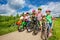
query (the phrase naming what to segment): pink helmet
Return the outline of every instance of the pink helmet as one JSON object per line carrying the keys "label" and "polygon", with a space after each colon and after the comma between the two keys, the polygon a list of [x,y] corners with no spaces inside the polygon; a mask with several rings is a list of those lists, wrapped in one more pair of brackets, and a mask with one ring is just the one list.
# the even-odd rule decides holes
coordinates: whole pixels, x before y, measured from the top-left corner
{"label": "pink helmet", "polygon": [[35,10],[32,10],[32,12],[35,12]]}
{"label": "pink helmet", "polygon": [[51,10],[46,10],[46,12],[51,12]]}

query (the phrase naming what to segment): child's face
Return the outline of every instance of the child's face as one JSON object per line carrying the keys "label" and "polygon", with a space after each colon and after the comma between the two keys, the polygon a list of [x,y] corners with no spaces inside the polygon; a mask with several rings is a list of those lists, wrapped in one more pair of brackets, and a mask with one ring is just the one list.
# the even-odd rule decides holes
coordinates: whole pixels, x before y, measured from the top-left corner
{"label": "child's face", "polygon": [[28,14],[25,15],[28,16]]}
{"label": "child's face", "polygon": [[26,16],[26,14],[22,15],[25,16]]}
{"label": "child's face", "polygon": [[31,14],[34,16],[35,16],[35,13]]}
{"label": "child's face", "polygon": [[46,12],[47,15],[51,14],[49,13],[51,12]]}
{"label": "child's face", "polygon": [[43,20],[46,20],[46,17],[43,17]]}
{"label": "child's face", "polygon": [[38,12],[41,12],[43,10],[38,10]]}
{"label": "child's face", "polygon": [[44,16],[43,15],[42,20],[46,21],[46,16]]}
{"label": "child's face", "polygon": [[28,17],[28,14],[27,15]]}

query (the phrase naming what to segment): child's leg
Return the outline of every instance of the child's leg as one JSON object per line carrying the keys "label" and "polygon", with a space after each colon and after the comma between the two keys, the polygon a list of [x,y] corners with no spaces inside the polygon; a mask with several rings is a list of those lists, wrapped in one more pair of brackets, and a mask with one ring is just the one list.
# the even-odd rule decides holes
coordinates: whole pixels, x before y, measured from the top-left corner
{"label": "child's leg", "polygon": [[40,30],[42,30],[42,21],[40,21]]}
{"label": "child's leg", "polygon": [[50,31],[52,34],[52,23],[49,23],[50,27]]}
{"label": "child's leg", "polygon": [[49,37],[53,36],[52,35],[52,23],[49,23],[50,29],[49,27],[50,32],[49,33]]}

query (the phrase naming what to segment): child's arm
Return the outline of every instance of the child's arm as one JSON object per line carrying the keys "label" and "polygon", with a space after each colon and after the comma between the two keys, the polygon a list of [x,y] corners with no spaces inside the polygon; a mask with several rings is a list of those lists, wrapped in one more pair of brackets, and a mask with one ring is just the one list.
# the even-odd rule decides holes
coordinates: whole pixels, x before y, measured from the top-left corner
{"label": "child's arm", "polygon": [[56,18],[54,17],[52,17],[52,20],[56,20]]}

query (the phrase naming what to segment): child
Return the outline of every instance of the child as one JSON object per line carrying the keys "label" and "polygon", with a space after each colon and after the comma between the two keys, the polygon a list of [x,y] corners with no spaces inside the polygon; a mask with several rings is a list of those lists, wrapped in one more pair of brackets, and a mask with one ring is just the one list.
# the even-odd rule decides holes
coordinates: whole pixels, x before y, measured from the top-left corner
{"label": "child", "polygon": [[25,14],[23,14],[20,18],[21,22],[22,21],[20,26],[19,27],[18,26],[19,32],[24,30],[25,24],[26,26],[25,18]]}
{"label": "child", "polygon": [[[33,32],[35,34],[35,32],[38,33],[39,29],[38,21],[36,16],[36,11],[35,10],[32,11],[32,25],[33,25]],[[37,30],[34,32],[34,30]]]}
{"label": "child", "polygon": [[40,30],[42,26],[42,15],[43,17],[42,12],[42,8],[38,8],[38,14],[37,12],[36,16],[38,20],[40,25]]}
{"label": "child", "polygon": [[27,25],[27,31],[31,31],[30,28],[31,19],[29,14],[28,11],[25,15],[25,20],[27,23],[26,27]]}
{"label": "child", "polygon": [[49,32],[49,36],[52,36],[52,21],[53,23],[51,12],[50,10],[46,10],[46,18],[48,25],[50,34]]}
{"label": "child", "polygon": [[46,39],[47,37],[46,32],[47,34],[47,25],[46,20],[46,16],[44,16],[46,15],[42,16],[42,22],[41,33],[41,37],[42,39]]}
{"label": "child", "polygon": [[16,21],[17,26],[18,24],[18,31],[21,24],[22,24],[23,16],[22,14],[20,18],[17,23]]}
{"label": "child", "polygon": [[36,11],[34,10],[32,10],[32,18],[31,16],[32,21],[35,21],[33,20],[37,18],[36,15]]}

